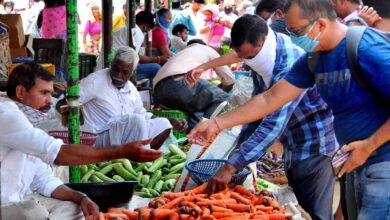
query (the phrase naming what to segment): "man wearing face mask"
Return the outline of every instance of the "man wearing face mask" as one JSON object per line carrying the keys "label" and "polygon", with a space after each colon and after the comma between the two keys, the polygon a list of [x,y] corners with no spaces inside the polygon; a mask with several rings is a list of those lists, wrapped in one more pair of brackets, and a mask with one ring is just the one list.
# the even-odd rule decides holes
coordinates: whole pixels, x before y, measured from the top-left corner
{"label": "man wearing face mask", "polygon": [[284,16],[283,7],[285,3],[285,0],[262,0],[256,7],[255,13],[267,21],[267,23],[271,28],[273,31],[284,34],[289,35],[289,34],[286,29],[286,22]]}
{"label": "man wearing face mask", "polygon": [[[143,106],[140,95],[134,85],[129,81],[138,63],[139,57],[131,47],[123,46],[118,48],[113,59],[111,68],[104,69],[93,73],[87,77],[80,81],[80,101],[83,105],[83,109],[85,121],[85,130],[99,134],[98,138],[96,142],[96,146],[113,145],[129,142],[131,140],[139,140],[152,139],[151,147],[155,149],[159,148],[168,136],[172,127],[169,121],[164,118],[152,118],[152,114],[146,112]],[[181,124],[176,127],[181,130],[187,129],[179,126],[186,126]]]}
{"label": "man wearing face mask", "polygon": [[[164,56],[151,57],[143,55],[139,55],[139,63],[137,67],[136,72],[137,80],[150,79],[146,86],[151,87],[152,80],[158,71],[161,67],[168,59]],[[147,11],[140,11],[136,16],[136,24],[133,33],[133,42],[135,49],[138,54],[143,43],[146,35],[149,30],[153,29],[155,25],[153,16],[151,12]],[[128,33],[127,24],[117,30],[112,32],[113,43],[112,48],[115,52],[117,48],[128,45],[127,37]],[[103,56],[99,56],[97,63],[96,70],[99,70],[103,69]]]}
{"label": "man wearing face mask", "polygon": [[[331,167],[329,166],[330,158],[338,146],[334,133],[331,112],[319,95],[315,87],[311,87],[296,98],[275,112],[267,116],[262,120],[244,126],[239,138],[240,145],[238,150],[230,156],[227,164],[218,171],[210,180],[208,186],[208,192],[212,193],[224,189],[230,181],[233,174],[250,163],[259,159],[274,142],[279,139],[284,147],[285,169],[290,185],[293,189],[301,206],[315,219],[333,219],[332,211],[334,180]],[[266,24],[265,20],[256,15],[245,15],[237,20],[233,26],[231,36],[234,51],[221,57],[204,64],[195,69],[189,76],[197,78],[199,73],[209,68],[243,61],[259,74],[254,75],[254,96],[275,84],[285,75],[303,52],[299,47],[295,46],[287,36],[273,32]],[[214,118],[208,122],[219,124]],[[261,118],[252,118],[251,122]],[[241,115],[243,119],[249,115]]]}
{"label": "man wearing face mask", "polygon": [[[223,12],[220,13],[220,17],[222,17],[224,21],[226,21],[230,23],[231,25],[231,27],[238,18],[238,14],[237,16],[233,11],[235,3],[234,0],[225,0],[224,3],[224,5]],[[231,28],[225,27],[224,38],[228,38],[230,39]]]}

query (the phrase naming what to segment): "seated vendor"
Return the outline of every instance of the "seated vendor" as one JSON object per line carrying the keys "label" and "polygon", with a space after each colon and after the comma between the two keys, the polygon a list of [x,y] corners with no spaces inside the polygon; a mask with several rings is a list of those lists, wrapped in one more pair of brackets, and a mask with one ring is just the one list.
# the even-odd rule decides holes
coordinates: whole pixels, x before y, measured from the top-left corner
{"label": "seated vendor", "polygon": [[[111,68],[104,69],[91,74],[80,82],[80,101],[83,105],[85,121],[85,130],[99,134],[95,145],[100,146],[109,144],[114,145],[125,143],[136,140],[141,140],[152,139],[151,148],[158,148],[163,144],[164,140],[168,137],[172,127],[170,121],[164,118],[152,118],[152,114],[147,112],[144,108],[140,95],[135,87],[129,80],[138,64],[139,58],[135,50],[126,46],[122,46],[117,49]],[[174,126],[179,130],[184,130],[186,125],[184,122],[171,119]]]}
{"label": "seated vendor", "polygon": [[226,66],[215,68],[216,74],[220,77],[222,82],[219,87],[203,79],[198,80],[196,84],[192,87],[189,87],[184,80],[186,73],[198,65],[202,64],[219,57],[218,53],[210,47],[205,45],[201,40],[191,40],[189,45],[175,56],[169,59],[167,63],[160,69],[153,81],[154,89],[154,95],[158,102],[167,107],[184,111],[190,115],[190,120],[189,125],[199,122],[200,118],[198,113],[202,113],[203,117],[209,118],[219,105],[228,99],[228,94],[224,91],[230,91],[235,83],[233,74],[230,69]]}

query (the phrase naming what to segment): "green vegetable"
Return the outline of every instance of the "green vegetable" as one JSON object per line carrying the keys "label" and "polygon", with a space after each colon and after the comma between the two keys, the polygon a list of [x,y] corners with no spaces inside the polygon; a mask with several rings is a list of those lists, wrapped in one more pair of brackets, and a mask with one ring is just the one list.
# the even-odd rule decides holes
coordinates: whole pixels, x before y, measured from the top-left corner
{"label": "green vegetable", "polygon": [[92,169],[88,170],[88,172],[82,177],[81,182],[81,183],[85,183],[88,182],[89,178],[93,175],[95,171],[94,169]]}
{"label": "green vegetable", "polygon": [[135,172],[132,166],[130,161],[127,159],[122,159],[122,163],[125,169],[126,169],[132,174],[135,176],[137,175],[137,174],[136,170]]}
{"label": "green vegetable", "polygon": [[169,156],[169,160],[178,159],[184,159],[180,156],[182,155],[174,155],[170,157]]}
{"label": "green vegetable", "polygon": [[170,172],[170,168],[164,167],[162,170],[163,173],[166,174],[164,173],[169,173]]}
{"label": "green vegetable", "polygon": [[115,181],[120,182],[125,181],[125,179],[124,179],[120,176],[119,175],[115,175],[112,177]]}
{"label": "green vegetable", "polygon": [[137,180],[137,177],[132,174],[125,169],[122,164],[123,163],[118,163],[114,164],[114,169],[117,173],[119,175],[126,180]]}
{"label": "green vegetable", "polygon": [[141,192],[135,192],[135,194],[143,198],[153,198],[153,195],[151,193]]}
{"label": "green vegetable", "polygon": [[100,168],[102,168],[110,164],[113,164],[113,161],[104,161],[106,162],[101,162],[96,165]]}
{"label": "green vegetable", "polygon": [[149,168],[152,164],[152,162],[145,162],[144,165],[145,163],[146,167],[148,167]]}
{"label": "green vegetable", "polygon": [[143,172],[141,171],[140,170],[137,174],[137,179],[138,183],[141,183],[142,175],[143,177]]}
{"label": "green vegetable", "polygon": [[147,188],[153,188],[157,182],[161,179],[162,175],[162,171],[161,170],[157,170],[152,176],[150,179],[150,180],[147,185]]}
{"label": "green vegetable", "polygon": [[80,171],[82,176],[86,174],[88,171],[88,166],[86,165],[81,165],[80,167]]}
{"label": "green vegetable", "polygon": [[134,170],[137,172],[142,171],[146,166],[146,164],[142,163],[138,163],[136,168]]}
{"label": "green vegetable", "polygon": [[168,147],[168,148],[170,151],[171,152],[174,154],[182,156],[180,157],[184,159],[186,158],[186,155],[177,145],[171,144]]}
{"label": "green vegetable", "polygon": [[148,184],[150,180],[150,176],[148,175],[143,175],[141,179],[141,185],[144,185],[142,186],[147,187]]}
{"label": "green vegetable", "polygon": [[157,197],[160,196],[159,192],[156,191],[156,190],[149,188],[149,192],[151,193],[153,197]]}
{"label": "green vegetable", "polygon": [[181,174],[179,173],[172,173],[174,174],[169,174],[165,176],[164,177],[165,180],[171,179],[175,179],[175,180],[179,177],[180,177]]}
{"label": "green vegetable", "polygon": [[93,174],[100,179],[105,182],[115,182],[115,180],[111,178],[110,178],[103,174],[99,171],[97,171]]}
{"label": "green vegetable", "polygon": [[98,170],[100,169],[94,164],[89,164],[87,165],[89,170],[91,169]]}
{"label": "green vegetable", "polygon": [[153,173],[159,169],[161,167],[162,167],[164,160],[164,159],[165,158],[161,157],[157,159],[156,159],[149,168],[148,170]]}
{"label": "green vegetable", "polygon": [[95,183],[98,182],[102,182],[104,181],[99,178],[94,174],[91,176],[91,181]]}
{"label": "green vegetable", "polygon": [[114,164],[110,164],[108,165],[107,165],[99,170],[99,172],[105,175],[113,170]]}
{"label": "green vegetable", "polygon": [[178,159],[173,159],[168,162],[172,165],[175,165],[180,163],[185,162],[185,159],[180,159],[182,158]]}
{"label": "green vegetable", "polygon": [[160,180],[155,184],[154,189],[155,190],[159,192],[162,192],[162,189],[164,182],[163,180]]}
{"label": "green vegetable", "polygon": [[177,164],[171,168],[170,167],[170,171],[169,174],[178,173],[182,171],[185,165],[185,162],[184,162]]}
{"label": "green vegetable", "polygon": [[171,190],[173,187],[176,181],[175,179],[168,179],[170,180],[166,180],[163,185],[162,190],[165,191],[171,191]]}

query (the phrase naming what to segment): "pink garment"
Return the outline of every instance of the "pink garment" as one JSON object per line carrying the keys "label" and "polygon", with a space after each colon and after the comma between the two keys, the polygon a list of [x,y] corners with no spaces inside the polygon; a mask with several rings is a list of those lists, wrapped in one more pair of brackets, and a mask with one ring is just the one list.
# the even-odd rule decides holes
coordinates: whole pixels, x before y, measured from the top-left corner
{"label": "pink garment", "polygon": [[65,4],[61,6],[48,8],[44,8],[43,11],[43,15],[41,33],[41,37],[44,38],[54,38],[66,40],[66,9]]}
{"label": "pink garment", "polygon": [[98,35],[102,32],[102,27],[101,23],[97,22],[93,22],[93,23],[90,21],[88,21],[85,26],[84,33],[91,35],[91,36]]}
{"label": "pink garment", "polygon": [[167,34],[165,30],[162,28],[158,26],[154,28],[152,32],[152,46],[153,48],[157,48],[163,46],[168,46]]}
{"label": "pink garment", "polygon": [[205,20],[205,24],[206,26],[210,26],[211,28],[210,32],[207,34],[206,39],[207,43],[211,46],[219,47],[221,43],[221,41],[225,31],[225,23],[220,21],[218,25],[215,24],[218,23],[218,18],[217,16],[213,16],[213,19],[211,20]]}

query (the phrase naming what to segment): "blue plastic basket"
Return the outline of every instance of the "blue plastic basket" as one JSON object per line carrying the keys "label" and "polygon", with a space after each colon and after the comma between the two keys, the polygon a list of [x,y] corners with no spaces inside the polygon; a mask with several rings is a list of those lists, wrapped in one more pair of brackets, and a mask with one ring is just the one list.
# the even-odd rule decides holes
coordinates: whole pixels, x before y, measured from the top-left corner
{"label": "blue plastic basket", "polygon": [[[219,168],[226,164],[227,160],[215,159],[199,159],[201,160],[196,160],[189,163],[185,165],[185,167],[188,171],[191,178],[196,184],[200,185],[204,183],[209,181],[210,178],[217,172]],[[245,168],[239,171],[238,171],[232,176],[231,183],[238,185],[242,185],[243,183],[251,172],[251,170],[247,167],[245,167]]]}

